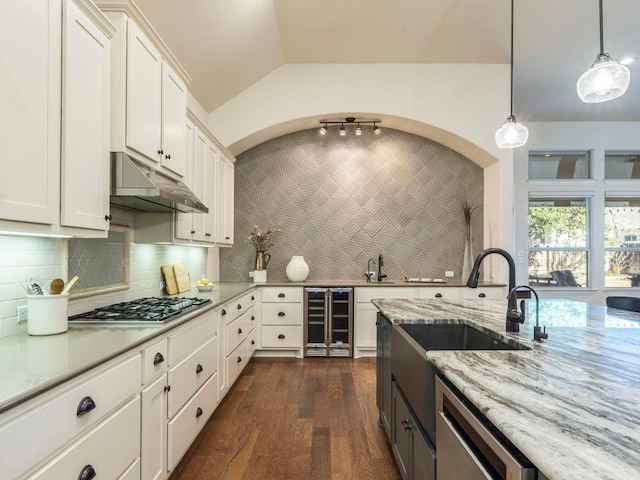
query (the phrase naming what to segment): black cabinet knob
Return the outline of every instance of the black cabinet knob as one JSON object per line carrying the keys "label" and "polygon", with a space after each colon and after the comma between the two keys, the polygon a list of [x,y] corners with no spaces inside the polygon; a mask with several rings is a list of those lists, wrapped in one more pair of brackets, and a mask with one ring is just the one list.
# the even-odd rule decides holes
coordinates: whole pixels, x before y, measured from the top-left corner
{"label": "black cabinet knob", "polygon": [[170,385],[166,385],[164,388],[165,393],[166,392],[170,392],[171,388],[171,386]]}
{"label": "black cabinet knob", "polygon": [[157,151],[159,155],[162,155],[164,153],[163,149],[161,149]]}
{"label": "black cabinet knob", "polygon": [[201,364],[197,364],[195,372],[197,373],[195,374],[198,374],[202,372],[203,370],[203,368]]}
{"label": "black cabinet knob", "polygon": [[225,240],[230,240],[230,237],[229,236],[225,236]]}
{"label": "black cabinet knob", "polygon": [[209,233],[205,233],[206,238],[207,237],[211,237],[211,234]]}
{"label": "black cabinet knob", "polygon": [[285,315],[285,313],[283,312],[279,312],[278,315],[280,317],[284,317]]}
{"label": "black cabinet knob", "polygon": [[237,358],[237,363],[241,363],[242,362],[242,358],[240,357]]}
{"label": "black cabinet knob", "polygon": [[477,296],[479,296],[479,298],[485,298],[486,296],[486,294],[485,293],[481,293]]}
{"label": "black cabinet knob", "polygon": [[237,307],[238,310],[242,309],[242,308],[241,304],[238,304]]}
{"label": "black cabinet knob", "polygon": [[196,233],[195,230],[191,230],[190,232],[191,234],[195,234]]}
{"label": "black cabinet knob", "polygon": [[96,477],[96,472],[93,466],[89,464],[82,469],[78,477],[78,480],[90,480]]}
{"label": "black cabinet knob", "polygon": [[165,155],[165,159],[171,160],[169,159],[171,159],[171,155],[169,154],[170,155]]}
{"label": "black cabinet knob", "polygon": [[255,319],[256,318],[252,315],[251,317],[251,321],[254,321]]}
{"label": "black cabinet knob", "polygon": [[225,309],[222,309],[221,313],[222,315],[226,315],[227,313]]}
{"label": "black cabinet knob", "polygon": [[104,216],[105,221],[111,221],[112,219],[112,215],[109,214]]}
{"label": "black cabinet knob", "polygon": [[255,345],[255,340],[251,340],[251,345]]}
{"label": "black cabinet knob", "polygon": [[153,364],[156,365],[160,364],[161,363],[165,360],[163,356],[160,352],[157,352],[154,357]]}
{"label": "black cabinet knob", "polygon": [[254,296],[251,296],[251,299],[252,301],[256,299],[255,298]]}
{"label": "black cabinet knob", "polygon": [[435,298],[442,298],[442,294],[440,293],[436,293],[435,296]]}
{"label": "black cabinet knob", "polygon": [[285,294],[283,293],[279,293],[278,296],[280,298],[285,298]]}
{"label": "black cabinet knob", "polygon": [[240,328],[238,328],[238,334],[242,334],[242,329]]}
{"label": "black cabinet knob", "polygon": [[82,399],[78,405],[77,410],[77,416],[79,417],[84,415],[90,412],[97,407],[94,401],[90,396],[87,396]]}
{"label": "black cabinet knob", "polygon": [[203,415],[203,411],[199,406],[196,411],[196,416],[195,414],[196,418],[197,418]]}
{"label": "black cabinet knob", "polygon": [[279,334],[278,337],[278,339],[285,339],[285,335],[283,334]]}

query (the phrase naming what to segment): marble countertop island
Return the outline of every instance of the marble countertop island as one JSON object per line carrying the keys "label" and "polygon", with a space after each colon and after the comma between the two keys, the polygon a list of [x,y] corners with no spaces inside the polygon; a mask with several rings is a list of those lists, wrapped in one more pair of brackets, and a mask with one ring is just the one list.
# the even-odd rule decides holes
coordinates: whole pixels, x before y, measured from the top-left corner
{"label": "marble countertop island", "polygon": [[535,319],[535,303],[527,302],[528,319],[519,333],[506,333],[505,328],[506,301],[492,300],[455,301],[417,300],[373,300],[381,312],[394,323],[466,323],[528,346],[530,350],[508,351],[428,351],[427,357],[488,419],[551,480],[587,479],[640,479],[640,314],[567,300],[540,300],[540,324],[545,325],[549,338],[542,343],[534,342],[531,319]]}

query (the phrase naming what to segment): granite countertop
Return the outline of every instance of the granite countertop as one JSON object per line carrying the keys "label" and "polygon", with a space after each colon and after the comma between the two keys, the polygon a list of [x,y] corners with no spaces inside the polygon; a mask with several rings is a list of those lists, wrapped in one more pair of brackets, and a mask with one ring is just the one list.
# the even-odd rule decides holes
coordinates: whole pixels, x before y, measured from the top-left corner
{"label": "granite countertop", "polygon": [[374,304],[394,323],[460,322],[491,330],[511,340],[528,345],[532,350],[506,351],[428,351],[427,358],[515,445],[551,480],[586,479],[640,479],[640,314],[567,300],[540,300],[540,323],[546,327],[549,338],[542,343],[534,342],[531,318],[535,319],[535,302],[527,302],[528,320],[518,333],[505,333],[506,300],[445,301],[423,300],[374,300]]}
{"label": "granite countertop", "polygon": [[45,336],[29,336],[26,332],[0,338],[0,413],[49,389],[60,384],[144,343],[204,313],[241,295],[256,286],[252,283],[242,282],[224,282],[217,284],[211,292],[201,293],[195,289],[189,294],[180,296],[194,296],[211,298],[212,302],[197,310],[180,316],[161,324],[129,325],[108,325],[104,326],[70,323],[68,331],[61,334]]}

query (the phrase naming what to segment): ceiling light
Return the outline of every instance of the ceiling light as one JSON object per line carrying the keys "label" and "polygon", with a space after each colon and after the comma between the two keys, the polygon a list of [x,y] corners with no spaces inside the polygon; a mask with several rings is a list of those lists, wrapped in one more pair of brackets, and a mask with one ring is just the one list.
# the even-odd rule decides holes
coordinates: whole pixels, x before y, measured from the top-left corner
{"label": "ceiling light", "polygon": [[600,53],[597,56],[595,61],[587,71],[580,76],[577,83],[577,92],[581,100],[586,103],[598,103],[612,100],[621,96],[626,92],[630,82],[630,71],[626,66],[619,63],[611,58],[608,53],[604,53],[603,28],[603,1],[599,0]]}
{"label": "ceiling light", "polygon": [[351,126],[352,124],[355,128],[353,130],[356,136],[361,136],[363,133],[363,125],[372,125],[374,134],[379,135],[382,130],[376,125],[382,121],[378,119],[356,119],[356,117],[345,117],[347,118],[334,120],[326,119],[319,122],[322,125],[319,131],[321,135],[325,135],[328,131],[328,127],[332,125],[340,125],[339,132],[339,136],[346,136],[347,132],[347,129],[344,125],[349,126],[349,131],[352,131]]}
{"label": "ceiling light", "polygon": [[543,157],[548,158],[552,157],[551,156],[551,154],[550,153],[547,153],[543,154]]}
{"label": "ceiling light", "polygon": [[513,113],[513,63],[514,25],[514,0],[511,0],[511,53],[510,72],[511,76],[510,81],[510,113],[505,122],[495,134],[495,139],[496,143],[499,148],[515,148],[525,145],[528,139],[528,129],[523,125],[517,122],[516,118]]}

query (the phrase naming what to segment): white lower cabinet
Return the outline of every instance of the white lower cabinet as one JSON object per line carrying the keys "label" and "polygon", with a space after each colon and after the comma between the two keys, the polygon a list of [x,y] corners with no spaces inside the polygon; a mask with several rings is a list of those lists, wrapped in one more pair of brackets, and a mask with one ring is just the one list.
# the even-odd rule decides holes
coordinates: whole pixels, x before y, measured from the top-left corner
{"label": "white lower cabinet", "polygon": [[167,392],[168,388],[167,375],[163,375],[142,390],[141,395],[141,409],[142,413],[141,426],[141,479],[147,479],[159,480],[166,477],[167,463]]}
{"label": "white lower cabinet", "polygon": [[302,356],[303,334],[303,289],[299,287],[261,287],[261,294],[262,303],[261,312],[260,348],[264,351],[289,351],[300,357]]}
{"label": "white lower cabinet", "polygon": [[376,347],[376,325],[378,309],[371,303],[357,303],[355,309],[355,329],[354,333],[355,341],[354,357],[357,358],[368,354],[372,356],[375,355]]}
{"label": "white lower cabinet", "polygon": [[217,406],[218,390],[217,373],[209,378],[207,381],[168,424],[168,471],[173,470],[207,421]]}
{"label": "white lower cabinet", "polygon": [[74,443],[30,478],[42,480],[48,479],[55,480],[66,478],[90,479],[95,477],[107,479],[111,478],[116,479],[123,475],[140,457],[140,429],[135,427],[140,424],[140,398],[136,397]]}

